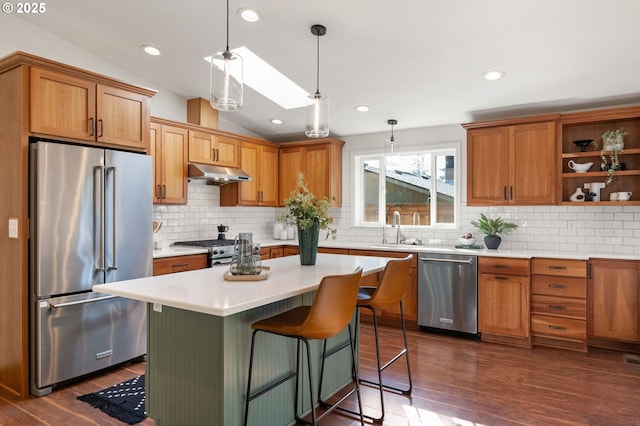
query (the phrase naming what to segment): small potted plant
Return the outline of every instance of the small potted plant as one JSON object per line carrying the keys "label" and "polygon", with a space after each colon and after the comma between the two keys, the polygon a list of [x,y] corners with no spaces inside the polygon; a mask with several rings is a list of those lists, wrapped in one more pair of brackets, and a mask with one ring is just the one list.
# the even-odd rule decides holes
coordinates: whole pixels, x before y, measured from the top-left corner
{"label": "small potted plant", "polygon": [[489,218],[482,212],[478,221],[471,221],[470,223],[474,226],[481,232],[486,235],[484,239],[484,243],[488,249],[497,249],[501,242],[501,237],[497,234],[506,234],[519,227],[517,225],[506,221],[500,217],[493,218]]}
{"label": "small potted plant", "polygon": [[601,164],[601,170],[607,171],[606,185],[611,184],[615,171],[621,168],[618,155],[624,148],[624,138],[628,133],[623,127],[615,130],[609,130],[602,134],[601,137],[603,144],[601,152],[602,163]]}

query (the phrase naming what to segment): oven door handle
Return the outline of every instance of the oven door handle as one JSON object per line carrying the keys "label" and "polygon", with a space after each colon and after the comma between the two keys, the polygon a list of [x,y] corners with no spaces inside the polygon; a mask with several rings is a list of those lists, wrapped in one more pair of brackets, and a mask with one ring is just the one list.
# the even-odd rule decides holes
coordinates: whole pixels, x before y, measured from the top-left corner
{"label": "oven door handle", "polygon": [[420,260],[425,262],[430,261],[436,262],[453,263],[469,264],[469,265],[473,263],[473,259],[469,259],[465,260],[461,259],[445,259],[426,257],[421,257]]}

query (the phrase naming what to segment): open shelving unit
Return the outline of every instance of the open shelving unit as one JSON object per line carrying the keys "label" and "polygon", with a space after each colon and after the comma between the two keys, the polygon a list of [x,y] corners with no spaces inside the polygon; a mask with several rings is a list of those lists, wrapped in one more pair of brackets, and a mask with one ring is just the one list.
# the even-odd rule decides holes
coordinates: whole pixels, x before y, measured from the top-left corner
{"label": "open shelving unit", "polygon": [[[561,162],[560,169],[561,183],[558,187],[558,200],[564,205],[640,205],[640,107],[621,108],[564,114],[560,116],[558,136],[561,152],[558,157]],[[624,170],[615,171],[612,182],[600,191],[600,202],[571,202],[569,198],[578,187],[584,189],[584,184],[594,182],[605,182],[607,178],[607,172],[600,169],[602,161],[601,154],[602,141],[600,137],[605,131],[617,129],[623,127],[628,133],[624,140],[624,150],[619,152],[619,161],[625,165]],[[589,172],[582,173],[574,172],[568,165],[569,160],[579,163],[594,162]],[[609,201],[610,193],[629,190],[633,193],[630,201]],[[591,143],[583,153],[572,141],[582,139],[592,139],[599,144],[597,148]]]}

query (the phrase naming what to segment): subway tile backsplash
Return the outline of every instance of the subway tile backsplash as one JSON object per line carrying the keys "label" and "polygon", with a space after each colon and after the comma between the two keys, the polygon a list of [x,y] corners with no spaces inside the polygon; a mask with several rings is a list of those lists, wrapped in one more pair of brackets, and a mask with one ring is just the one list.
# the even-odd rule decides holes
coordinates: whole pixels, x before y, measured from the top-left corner
{"label": "subway tile backsplash", "polygon": [[[587,202],[581,205],[558,206],[474,207],[460,206],[460,229],[435,229],[423,230],[409,226],[400,227],[404,238],[419,238],[425,243],[451,246],[455,244],[460,234],[470,232],[480,236],[469,222],[478,218],[481,211],[489,215],[498,214],[519,225],[518,229],[503,237],[501,248],[615,254],[640,255],[640,206],[589,206]],[[272,240],[272,226],[275,219],[282,212],[283,208],[257,207],[219,207],[219,187],[207,185],[204,181],[195,180],[189,183],[189,205],[166,206],[154,205],[154,220],[160,220],[164,225],[156,237],[166,245],[178,240],[217,238],[217,225],[222,224],[230,226],[226,238],[233,238],[240,232],[253,232],[255,242]],[[360,242],[380,243],[382,239],[382,228],[351,227],[351,206],[343,201],[343,208],[330,210],[334,220],[334,225],[338,230],[338,240]],[[387,242],[395,241],[395,228],[385,227]]]}

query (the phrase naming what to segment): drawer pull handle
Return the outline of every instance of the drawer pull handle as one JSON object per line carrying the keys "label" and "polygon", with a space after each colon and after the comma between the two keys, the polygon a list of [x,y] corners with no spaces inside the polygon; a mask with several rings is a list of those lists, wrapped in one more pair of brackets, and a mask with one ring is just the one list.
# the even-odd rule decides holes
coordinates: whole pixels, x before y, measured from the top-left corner
{"label": "drawer pull handle", "polygon": [[181,263],[177,264],[173,264],[173,266],[174,268],[179,267],[184,267],[189,265],[189,263]]}
{"label": "drawer pull handle", "polygon": [[509,277],[497,276],[493,277],[497,280],[509,280]]}
{"label": "drawer pull handle", "polygon": [[549,288],[558,289],[565,288],[568,286],[564,285],[554,284],[549,284],[548,286]]}
{"label": "drawer pull handle", "polygon": [[551,265],[550,264],[549,269],[561,270],[565,270],[568,268],[565,266],[559,266],[555,265]]}
{"label": "drawer pull handle", "polygon": [[566,330],[567,328],[563,326],[551,325],[547,326],[551,329],[558,330]]}
{"label": "drawer pull handle", "polygon": [[547,306],[551,309],[558,310],[562,310],[567,309],[567,307],[562,305],[549,305]]}
{"label": "drawer pull handle", "polygon": [[509,269],[512,267],[509,265],[502,265],[498,264],[500,265],[495,265],[496,268],[502,268]]}

